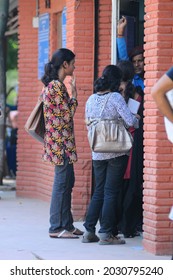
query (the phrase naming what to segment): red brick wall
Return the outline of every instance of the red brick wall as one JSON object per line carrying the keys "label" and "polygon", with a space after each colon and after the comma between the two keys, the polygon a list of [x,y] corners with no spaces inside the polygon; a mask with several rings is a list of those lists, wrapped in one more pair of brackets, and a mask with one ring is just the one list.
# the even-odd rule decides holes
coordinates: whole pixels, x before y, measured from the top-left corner
{"label": "red brick wall", "polygon": [[46,174],[48,171],[44,165],[40,160],[42,147],[27,135],[24,129],[24,125],[27,118],[37,99],[39,92],[41,84],[37,81],[37,61],[38,57],[37,36],[38,29],[32,28],[32,19],[36,14],[35,1],[30,2],[21,0],[19,3],[19,42],[20,46],[19,51],[19,60],[18,64],[19,72],[19,97],[18,101],[19,115],[19,126],[18,135],[17,156],[18,165],[17,178],[17,195],[25,195],[33,197],[39,195],[39,188],[42,188],[42,183],[45,179]]}
{"label": "red brick wall", "polygon": [[111,64],[111,35],[112,9],[112,1],[110,0],[100,0],[99,3],[99,21],[98,25],[99,39],[98,46],[99,44],[98,53],[98,76],[100,76],[104,67],[109,64]]}
{"label": "red brick wall", "polygon": [[75,165],[76,182],[75,185],[73,199],[73,212],[76,218],[80,219],[84,216],[90,199],[92,175],[92,169],[91,154],[90,149],[88,144],[87,135],[86,129],[84,121],[84,114],[85,104],[88,97],[93,91],[94,51],[94,19],[93,14],[94,12],[93,1],[89,0],[84,0],[79,3],[68,0],[66,3],[67,9],[69,12],[67,15],[67,22],[69,23],[67,27],[67,46],[71,49],[76,53],[76,67],[75,72],[78,90],[78,99],[79,105],[76,112],[75,117],[75,132],[78,155],[78,161]]}
{"label": "red brick wall", "polygon": [[144,142],[145,146],[144,177],[145,182],[144,185],[144,238],[143,240],[144,248],[154,254],[172,254],[173,230],[173,225],[168,218],[168,214],[173,201],[173,145],[167,140],[163,122],[163,118],[158,111],[154,102],[150,94],[150,90],[153,85],[158,79],[173,63],[173,2],[160,0],[156,1],[146,0],[145,3],[145,43],[145,86],[145,109]]}

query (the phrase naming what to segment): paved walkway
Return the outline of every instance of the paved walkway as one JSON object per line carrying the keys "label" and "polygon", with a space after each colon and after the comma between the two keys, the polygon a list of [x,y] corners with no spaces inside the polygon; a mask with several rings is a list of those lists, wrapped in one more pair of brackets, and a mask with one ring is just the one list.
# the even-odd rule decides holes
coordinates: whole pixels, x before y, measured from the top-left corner
{"label": "paved walkway", "polygon": [[[16,197],[14,181],[6,187],[0,185],[0,241],[0,260],[31,260],[35,259],[50,260],[170,260],[170,256],[156,256],[145,251],[142,245],[142,237],[137,237],[130,239],[126,239],[126,245],[114,245],[102,246],[97,244],[97,243],[83,244],[80,239],[73,240],[61,239],[52,239],[48,237],[49,217],[49,203],[40,200]],[[74,223],[78,228],[83,229],[83,222]]]}

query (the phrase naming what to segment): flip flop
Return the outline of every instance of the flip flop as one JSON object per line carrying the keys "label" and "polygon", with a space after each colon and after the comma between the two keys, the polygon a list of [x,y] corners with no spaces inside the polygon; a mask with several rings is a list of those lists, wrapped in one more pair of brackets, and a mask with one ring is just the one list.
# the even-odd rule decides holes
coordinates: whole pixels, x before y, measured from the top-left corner
{"label": "flip flop", "polygon": [[77,236],[82,235],[83,235],[84,232],[77,228],[75,228],[71,231],[70,232]]}
{"label": "flip flop", "polygon": [[52,238],[69,239],[74,239],[79,238],[79,237],[73,234],[73,233],[66,230],[62,230],[62,231],[55,233],[49,233],[49,236]]}

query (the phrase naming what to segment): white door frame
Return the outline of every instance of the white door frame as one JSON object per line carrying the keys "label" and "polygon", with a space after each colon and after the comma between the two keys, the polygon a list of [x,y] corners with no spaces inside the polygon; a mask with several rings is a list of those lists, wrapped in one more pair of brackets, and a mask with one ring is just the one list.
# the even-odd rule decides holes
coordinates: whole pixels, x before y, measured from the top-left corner
{"label": "white door frame", "polygon": [[111,37],[111,63],[115,65],[117,62],[117,49],[116,45],[117,29],[117,23],[119,19],[120,11],[120,0],[112,0],[112,20]]}

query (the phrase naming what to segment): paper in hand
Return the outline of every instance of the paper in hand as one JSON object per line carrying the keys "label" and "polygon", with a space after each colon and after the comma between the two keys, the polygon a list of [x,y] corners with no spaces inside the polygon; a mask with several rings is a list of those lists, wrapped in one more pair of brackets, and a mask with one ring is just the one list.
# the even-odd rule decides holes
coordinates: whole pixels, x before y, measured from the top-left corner
{"label": "paper in hand", "polygon": [[131,98],[129,98],[128,102],[128,106],[130,110],[132,113],[133,114],[137,114],[140,104],[141,103]]}

